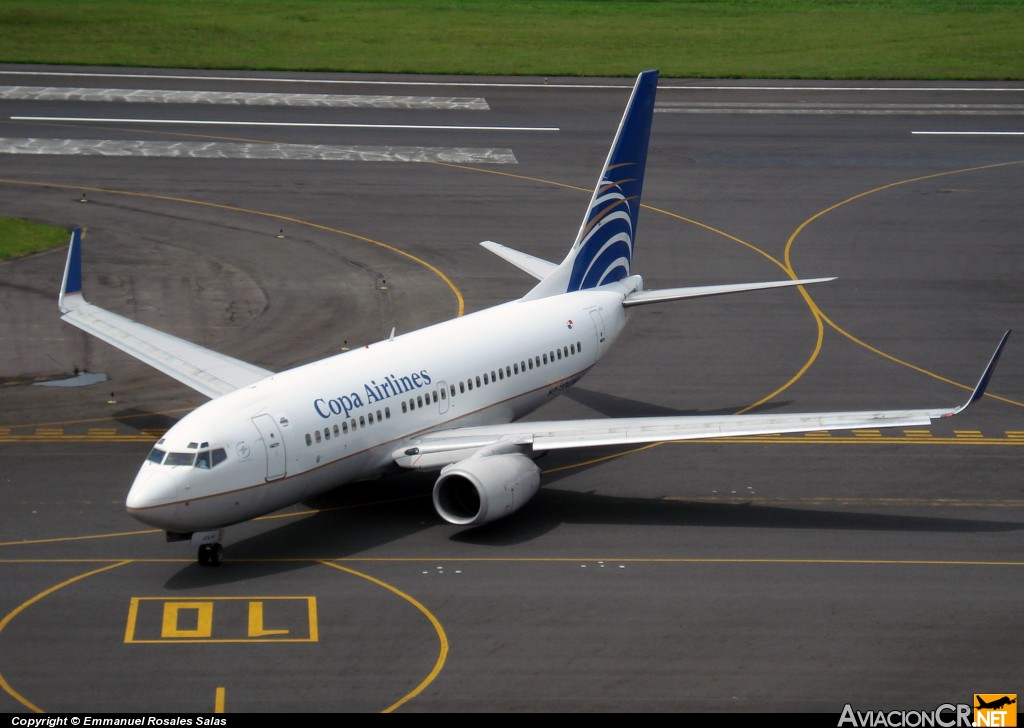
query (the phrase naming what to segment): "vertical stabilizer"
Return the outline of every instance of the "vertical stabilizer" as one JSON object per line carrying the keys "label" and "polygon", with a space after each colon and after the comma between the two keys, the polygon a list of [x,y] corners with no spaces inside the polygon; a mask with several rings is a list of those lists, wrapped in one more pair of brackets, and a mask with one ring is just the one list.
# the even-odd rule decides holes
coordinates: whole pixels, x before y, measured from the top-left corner
{"label": "vertical stabilizer", "polygon": [[567,257],[554,271],[526,295],[525,299],[534,299],[609,284],[630,275],[658,77],[657,69],[640,73],[637,80],[575,241]]}

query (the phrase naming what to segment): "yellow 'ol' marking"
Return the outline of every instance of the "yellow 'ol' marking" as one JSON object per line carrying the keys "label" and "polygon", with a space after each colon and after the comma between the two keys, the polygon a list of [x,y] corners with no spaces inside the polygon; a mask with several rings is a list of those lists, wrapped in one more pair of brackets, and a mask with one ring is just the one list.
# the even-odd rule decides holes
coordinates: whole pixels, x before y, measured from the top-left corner
{"label": "yellow 'ol' marking", "polygon": [[251,601],[249,605],[248,633],[249,637],[262,637],[270,635],[280,635],[289,634],[289,630],[285,629],[274,629],[270,630],[264,629],[263,601]]}
{"label": "yellow 'ol' marking", "polygon": [[[209,638],[212,634],[213,612],[213,602],[164,602],[161,637],[165,639],[178,638]],[[195,614],[195,626],[190,629],[181,629],[180,624],[181,611],[194,610]]]}

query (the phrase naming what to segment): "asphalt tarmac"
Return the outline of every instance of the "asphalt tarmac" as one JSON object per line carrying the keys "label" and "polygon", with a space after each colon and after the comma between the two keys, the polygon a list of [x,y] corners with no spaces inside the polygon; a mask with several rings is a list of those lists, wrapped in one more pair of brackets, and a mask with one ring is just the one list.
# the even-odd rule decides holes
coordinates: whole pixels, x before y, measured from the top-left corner
{"label": "asphalt tarmac", "polygon": [[[1020,607],[1024,599],[1024,347],[1012,336],[987,397],[964,414],[926,429],[863,431],[569,452],[543,458],[544,486],[534,501],[510,518],[469,531],[443,523],[431,508],[429,475],[352,485],[328,499],[228,529],[222,568],[201,569],[189,544],[169,544],[123,512],[126,489],[158,434],[204,399],[196,393],[59,321],[56,303],[65,249],[0,264],[0,710],[193,712],[356,711],[760,711],[925,710],[1024,685]],[[628,95],[629,80],[505,79],[264,74],[0,66],[0,213],[85,229],[85,293],[96,304],[275,371],[517,297],[532,280],[476,245],[490,239],[556,261],[568,250]],[[807,289],[770,291],[641,308],[617,346],[573,392],[534,415],[552,418],[947,406],[965,400],[1005,328],[1024,329],[1023,87],[1019,84],[661,81],[635,266],[650,288],[833,275],[840,280]],[[43,386],[77,371],[107,379],[81,387]]]}

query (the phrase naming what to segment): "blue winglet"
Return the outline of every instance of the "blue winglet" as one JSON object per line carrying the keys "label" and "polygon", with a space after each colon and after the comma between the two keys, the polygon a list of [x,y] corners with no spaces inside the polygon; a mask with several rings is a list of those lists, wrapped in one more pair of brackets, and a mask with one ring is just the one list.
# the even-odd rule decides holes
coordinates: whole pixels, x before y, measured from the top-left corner
{"label": "blue winglet", "polygon": [[59,300],[59,306],[62,311],[67,310],[64,304],[65,295],[80,294],[82,289],[81,272],[82,272],[81,253],[82,228],[76,228],[72,231],[69,249]]}
{"label": "blue winglet", "polygon": [[984,395],[997,363],[999,359],[1012,330],[1008,330],[1003,334],[1002,338],[983,373],[967,402],[956,411],[960,412],[978,400]]}

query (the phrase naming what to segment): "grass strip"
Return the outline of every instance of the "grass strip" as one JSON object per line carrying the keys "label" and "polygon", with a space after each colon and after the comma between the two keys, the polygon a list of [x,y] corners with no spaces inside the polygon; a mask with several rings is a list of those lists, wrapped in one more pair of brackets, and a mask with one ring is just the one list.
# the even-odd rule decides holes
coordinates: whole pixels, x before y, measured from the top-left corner
{"label": "grass strip", "polygon": [[172,3],[147,0],[5,0],[0,5],[0,62],[235,69],[471,74],[630,76],[645,68],[659,67],[665,76],[686,77],[980,79],[1023,79],[1024,71],[1024,4],[1016,0],[689,0],[219,0],[177,0]]}

